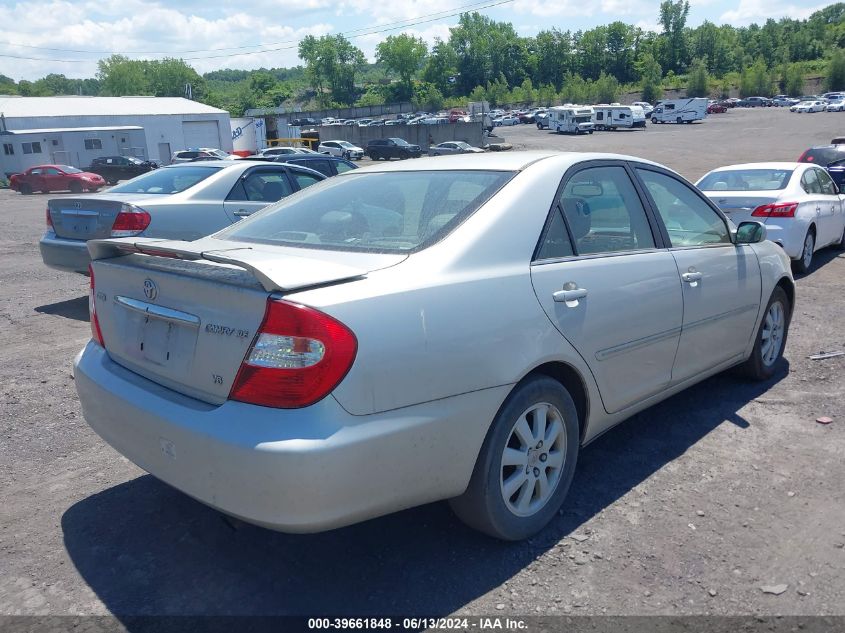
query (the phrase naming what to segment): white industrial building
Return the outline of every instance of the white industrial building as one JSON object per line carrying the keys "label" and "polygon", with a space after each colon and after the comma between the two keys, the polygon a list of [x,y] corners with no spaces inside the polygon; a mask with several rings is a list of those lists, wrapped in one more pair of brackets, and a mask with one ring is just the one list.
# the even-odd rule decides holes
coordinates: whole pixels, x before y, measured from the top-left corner
{"label": "white industrial building", "polygon": [[127,155],[169,163],[174,151],[195,147],[209,147],[233,151],[229,112],[186,99],[177,97],[89,97],[79,96],[25,97],[0,95],[0,174],[18,172],[34,165],[53,163],[86,167],[94,157],[110,155]]}

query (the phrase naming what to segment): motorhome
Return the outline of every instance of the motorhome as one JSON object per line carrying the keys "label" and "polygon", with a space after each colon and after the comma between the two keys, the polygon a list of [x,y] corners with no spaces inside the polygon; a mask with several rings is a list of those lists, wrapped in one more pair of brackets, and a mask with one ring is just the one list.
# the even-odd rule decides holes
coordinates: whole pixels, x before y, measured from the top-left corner
{"label": "motorhome", "polygon": [[645,127],[646,121],[643,107],[634,105],[628,106],[617,104],[600,104],[593,107],[592,121],[595,129],[601,130],[623,128]]}
{"label": "motorhome", "polygon": [[594,127],[592,121],[592,108],[588,106],[556,106],[548,109],[547,127],[559,133],[572,133],[576,134],[587,133],[592,134]]}
{"label": "motorhome", "polygon": [[690,98],[686,99],[666,100],[658,102],[651,114],[651,119],[652,123],[664,123],[668,122],[683,123],[691,123],[694,121],[703,120],[706,116],[708,101],[706,98]]}

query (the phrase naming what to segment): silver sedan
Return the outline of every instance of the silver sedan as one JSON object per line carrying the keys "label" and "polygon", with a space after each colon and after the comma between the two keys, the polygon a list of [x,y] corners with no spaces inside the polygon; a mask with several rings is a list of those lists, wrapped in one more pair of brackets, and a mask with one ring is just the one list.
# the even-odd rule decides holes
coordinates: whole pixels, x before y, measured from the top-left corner
{"label": "silver sedan", "polygon": [[435,156],[471,153],[482,153],[484,150],[462,141],[449,141],[440,143],[429,148],[429,156]]}
{"label": "silver sedan", "polygon": [[87,273],[90,259],[86,245],[87,240],[110,237],[138,236],[193,240],[213,233],[292,193],[327,178],[322,174],[311,169],[292,165],[242,160],[181,163],[149,172],[99,194],[50,199],[46,215],[47,229],[39,244],[43,262],[49,267],[68,272]]}
{"label": "silver sedan", "polygon": [[778,371],[796,296],[787,255],[765,237],[765,227],[756,221],[734,226],[703,194],[677,174],[651,162],[614,154],[511,153],[443,157],[437,161],[380,165],[353,171],[302,191],[217,234],[192,243],[170,240],[132,239],[92,241],[91,340],[75,361],[75,383],[87,422],[108,443],[144,469],[186,493],[226,513],[274,529],[297,532],[325,530],[445,498],[463,521],[499,539],[523,539],[542,529],[564,504],[581,448],[628,417],[720,371],[737,366],[756,379],[767,379]]}

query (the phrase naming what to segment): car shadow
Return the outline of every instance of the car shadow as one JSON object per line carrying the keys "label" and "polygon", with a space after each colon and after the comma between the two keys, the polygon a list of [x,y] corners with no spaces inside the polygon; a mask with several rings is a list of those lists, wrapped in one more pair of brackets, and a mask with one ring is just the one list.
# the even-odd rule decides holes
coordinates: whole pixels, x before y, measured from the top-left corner
{"label": "car shadow", "polygon": [[503,543],[473,532],[454,519],[446,503],[434,503],[331,532],[309,535],[281,534],[245,524],[235,528],[223,516],[146,474],[78,501],[64,513],[61,522],[66,549],[80,574],[106,607],[131,631],[138,631],[132,615],[442,615],[452,613],[504,583],[591,518],[678,457],[725,421],[744,429],[751,424],[738,413],[740,409],[789,373],[785,365],[776,377],[764,383],[745,382],[729,375],[718,375],[638,415],[595,441],[583,451],[567,504],[546,529],[533,538],[521,543]]}
{"label": "car shadow", "polygon": [[807,273],[803,274],[799,273],[793,273],[797,280],[811,277],[831,261],[839,257],[845,258],[845,252],[834,246],[819,250],[814,254],[810,269]]}
{"label": "car shadow", "polygon": [[89,321],[89,308],[87,295],[76,298],[36,307],[35,311],[42,314],[56,315],[75,320],[82,321]]}

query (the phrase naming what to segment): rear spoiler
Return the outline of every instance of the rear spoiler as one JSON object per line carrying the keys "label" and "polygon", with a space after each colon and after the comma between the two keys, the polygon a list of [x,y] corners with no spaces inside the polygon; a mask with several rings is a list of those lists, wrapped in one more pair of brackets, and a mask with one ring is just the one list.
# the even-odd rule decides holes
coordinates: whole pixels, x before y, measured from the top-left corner
{"label": "rear spoiler", "polygon": [[279,255],[253,249],[249,246],[239,246],[230,248],[204,249],[209,244],[205,239],[194,242],[151,238],[119,238],[115,239],[88,240],[87,245],[92,260],[103,260],[134,254],[194,261],[202,260],[229,265],[245,270],[254,276],[267,292],[297,290],[329,283],[351,280],[364,277],[369,270],[289,254]]}

